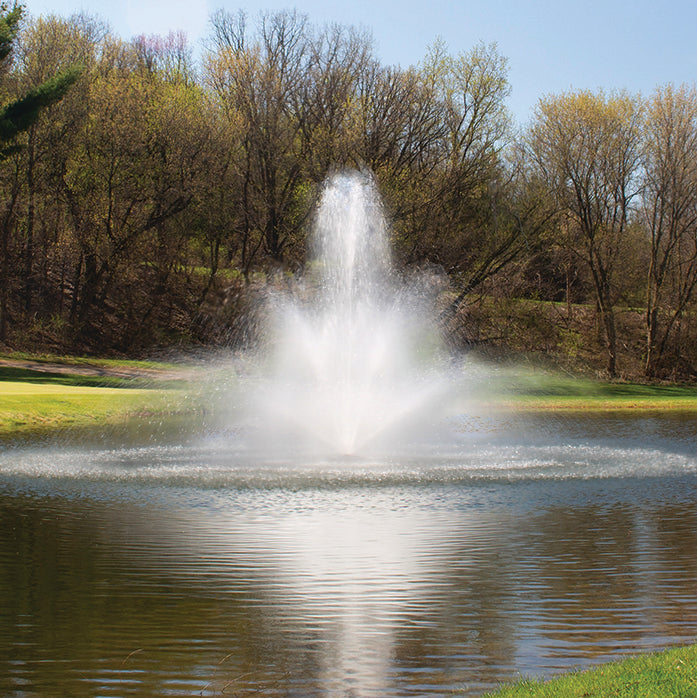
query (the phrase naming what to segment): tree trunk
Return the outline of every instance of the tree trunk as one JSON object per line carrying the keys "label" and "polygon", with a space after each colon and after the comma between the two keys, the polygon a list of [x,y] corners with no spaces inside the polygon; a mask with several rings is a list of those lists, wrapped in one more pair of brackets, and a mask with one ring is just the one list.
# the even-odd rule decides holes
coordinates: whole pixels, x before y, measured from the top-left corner
{"label": "tree trunk", "polygon": [[33,277],[34,243],[35,199],[34,166],[35,162],[34,153],[34,130],[33,126],[29,133],[27,173],[27,209],[25,255],[23,274],[24,278],[23,301],[24,309],[26,313],[30,313],[32,304],[34,281]]}
{"label": "tree trunk", "polygon": [[[80,327],[83,325],[90,310],[96,302],[99,278],[96,255],[92,252],[83,254],[84,270],[84,279],[82,287],[79,291],[77,302],[77,321]],[[78,292],[76,287],[76,294]]]}
{"label": "tree trunk", "polygon": [[9,272],[9,226],[7,220],[2,229],[2,239],[0,242],[0,252],[1,256],[0,269],[0,342],[5,342],[7,335],[7,328]]}
{"label": "tree trunk", "polygon": [[280,262],[281,260],[281,252],[279,242],[277,212],[273,207],[269,212],[265,228],[265,239],[267,251],[273,260]]}
{"label": "tree trunk", "polygon": [[597,298],[597,309],[607,351],[607,356],[608,360],[606,370],[610,378],[614,378],[617,374],[617,344],[616,325],[613,306],[609,300],[609,292],[601,286],[596,288]]}
{"label": "tree trunk", "polygon": [[658,316],[658,311],[656,307],[651,307],[647,309],[646,318],[646,355],[644,369],[644,373],[646,377],[655,377],[658,364],[660,360],[660,354],[657,350]]}
{"label": "tree trunk", "polygon": [[617,350],[616,327],[614,313],[611,307],[602,310],[602,317],[606,338],[606,343],[608,354],[607,373],[612,378],[616,377],[617,373]]}

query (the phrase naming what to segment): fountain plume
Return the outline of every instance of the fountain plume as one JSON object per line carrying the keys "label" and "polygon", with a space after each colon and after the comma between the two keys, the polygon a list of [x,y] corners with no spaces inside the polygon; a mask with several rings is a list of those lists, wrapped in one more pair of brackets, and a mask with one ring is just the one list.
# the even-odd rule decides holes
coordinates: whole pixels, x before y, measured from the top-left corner
{"label": "fountain plume", "polygon": [[371,177],[352,171],[335,175],[326,182],[316,216],[312,241],[313,257],[303,285],[294,293],[272,299],[269,363],[266,378],[257,393],[257,425],[265,443],[274,440],[286,449],[296,446],[320,448],[339,454],[353,454],[382,445],[389,439],[404,439],[406,430],[412,435],[430,419],[446,382],[434,368],[439,348],[437,329],[427,320],[422,301],[414,286],[397,282],[391,264],[388,240],[388,228],[379,194]]}

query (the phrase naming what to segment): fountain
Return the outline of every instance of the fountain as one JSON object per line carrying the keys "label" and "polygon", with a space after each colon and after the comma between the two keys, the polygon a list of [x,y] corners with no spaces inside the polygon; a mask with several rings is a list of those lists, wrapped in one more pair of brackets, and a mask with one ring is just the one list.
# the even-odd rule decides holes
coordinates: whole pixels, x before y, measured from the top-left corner
{"label": "fountain", "polygon": [[345,455],[365,453],[429,430],[445,401],[447,381],[442,365],[438,331],[428,316],[425,283],[405,283],[398,281],[391,266],[387,226],[379,195],[371,177],[351,170],[331,177],[326,183],[316,215],[312,245],[313,258],[302,284],[292,293],[276,294],[271,298],[269,356],[254,392],[255,422],[265,444],[274,442],[285,450],[296,447]]}

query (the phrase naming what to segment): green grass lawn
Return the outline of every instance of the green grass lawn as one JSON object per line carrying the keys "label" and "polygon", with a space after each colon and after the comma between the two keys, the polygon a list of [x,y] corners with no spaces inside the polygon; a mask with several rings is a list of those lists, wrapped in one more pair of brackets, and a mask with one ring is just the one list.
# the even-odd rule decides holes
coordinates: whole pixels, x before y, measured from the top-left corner
{"label": "green grass lawn", "polygon": [[[33,368],[14,365],[0,365],[0,437],[29,436],[62,429],[81,428],[123,423],[127,421],[175,414],[194,409],[187,397],[186,381],[172,376],[174,366],[149,362],[86,361],[78,358],[46,357],[44,361],[33,357],[13,357],[16,361],[31,359]],[[112,369],[95,375],[87,375],[79,372],[83,367]],[[118,371],[125,368],[137,370],[134,376],[118,376]],[[158,370],[166,377],[162,379],[156,379]]]}
{"label": "green grass lawn", "polygon": [[592,670],[568,673],[548,682],[525,680],[486,695],[498,698],[573,698],[590,697],[605,698],[614,696],[619,697],[649,698],[690,697],[697,696],[697,644],[657,653],[643,655],[603,665]]}
{"label": "green grass lawn", "polygon": [[601,411],[645,409],[651,410],[697,411],[697,388],[692,386],[647,384],[602,381],[545,372],[529,371],[507,371],[495,381],[491,400],[494,404],[508,408],[530,411]]}
{"label": "green grass lawn", "polygon": [[138,387],[147,388],[151,386],[152,382],[108,375],[83,375],[72,373],[57,373],[16,367],[0,366],[0,393],[5,392],[4,386],[9,383],[20,383],[28,385],[75,386],[107,388],[133,388]]}
{"label": "green grass lawn", "polygon": [[139,416],[173,413],[180,409],[184,399],[183,391],[168,389],[120,388],[17,381],[1,381],[0,386],[0,436],[4,436],[51,428],[85,427],[94,425],[114,423]]}
{"label": "green grass lawn", "polygon": [[[12,360],[33,362],[27,365],[0,365],[0,436],[57,428],[97,426],[155,414],[180,414],[198,409],[190,393],[192,384],[184,377],[194,369],[190,366],[181,372],[182,367],[168,363],[85,359],[78,357],[31,357],[14,355]],[[650,385],[600,381],[547,372],[512,369],[496,372],[480,400],[501,409],[523,411],[579,411],[652,410],[697,411],[697,387],[677,385]],[[92,370],[92,374],[85,375],[85,368]]]}
{"label": "green grass lawn", "polygon": [[73,356],[50,354],[38,354],[22,352],[14,352],[0,355],[0,359],[15,360],[19,361],[24,360],[40,364],[52,363],[67,366],[81,366],[118,368],[154,369],[159,370],[180,368],[178,364],[160,361],[131,359],[114,359],[95,357]]}

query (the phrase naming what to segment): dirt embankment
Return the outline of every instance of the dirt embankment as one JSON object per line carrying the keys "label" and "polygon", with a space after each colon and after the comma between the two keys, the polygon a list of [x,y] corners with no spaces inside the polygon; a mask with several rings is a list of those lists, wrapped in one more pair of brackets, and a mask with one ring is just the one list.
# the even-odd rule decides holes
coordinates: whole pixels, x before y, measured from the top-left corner
{"label": "dirt embankment", "polygon": [[191,373],[187,367],[177,368],[165,368],[91,364],[90,362],[70,363],[25,359],[0,358],[0,367],[6,367],[46,373],[71,375],[112,377],[128,379],[172,380],[185,378]]}

